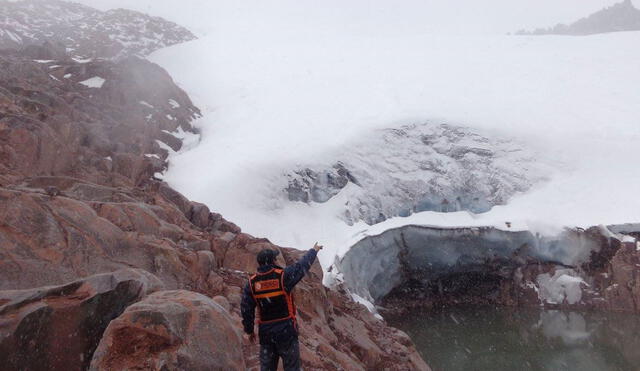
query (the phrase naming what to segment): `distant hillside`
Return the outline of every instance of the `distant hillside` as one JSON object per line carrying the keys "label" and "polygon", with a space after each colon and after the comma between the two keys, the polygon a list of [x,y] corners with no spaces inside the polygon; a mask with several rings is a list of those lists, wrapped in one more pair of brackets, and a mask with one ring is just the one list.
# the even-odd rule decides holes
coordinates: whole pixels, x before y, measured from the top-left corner
{"label": "distant hillside", "polygon": [[185,28],[164,19],[129,10],[117,9],[104,12],[84,5],[58,0],[34,0],[12,1],[0,0],[0,49],[18,49],[32,44],[40,45],[45,41],[60,45],[64,53],[82,57],[97,57],[109,59],[119,59],[134,55],[145,56],[160,48],[195,39],[194,35]]}
{"label": "distant hillside", "polygon": [[636,9],[630,0],[625,0],[610,7],[605,8],[585,18],[583,18],[569,25],[559,24],[551,28],[540,28],[533,31],[520,30],[515,34],[522,35],[546,35],[550,34],[563,35],[586,35],[602,33],[626,31],[635,31],[640,30],[640,10]]}

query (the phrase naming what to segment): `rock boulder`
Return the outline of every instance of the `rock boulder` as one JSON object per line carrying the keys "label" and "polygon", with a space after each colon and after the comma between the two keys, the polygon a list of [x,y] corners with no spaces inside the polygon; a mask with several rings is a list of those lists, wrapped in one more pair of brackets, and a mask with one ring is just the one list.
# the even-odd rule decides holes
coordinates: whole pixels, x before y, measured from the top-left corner
{"label": "rock boulder", "polygon": [[145,271],[137,269],[125,269],[111,273],[96,275],[64,285],[28,290],[0,291],[0,363],[3,369],[24,370],[81,370],[86,369],[107,325],[124,311],[126,307],[152,292],[162,288],[163,284],[153,275]]}
{"label": "rock boulder", "polygon": [[90,370],[205,370],[239,370],[246,369],[242,352],[242,343],[239,329],[232,324],[231,316],[224,307],[204,295],[182,290],[156,292],[145,299],[131,306],[119,317],[110,324],[92,359]]}

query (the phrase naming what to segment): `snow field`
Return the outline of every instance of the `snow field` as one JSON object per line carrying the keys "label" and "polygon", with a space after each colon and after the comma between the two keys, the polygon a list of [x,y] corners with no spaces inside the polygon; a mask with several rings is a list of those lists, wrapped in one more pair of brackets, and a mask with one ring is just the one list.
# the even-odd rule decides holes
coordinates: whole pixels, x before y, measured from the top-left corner
{"label": "snow field", "polygon": [[552,180],[514,198],[510,204],[481,215],[458,213],[451,215],[420,214],[387,222],[395,224],[418,223],[445,225],[502,225],[505,221],[550,234],[563,227],[628,222],[640,220],[640,201],[636,196],[640,185],[640,174],[635,171],[640,154],[640,96],[636,88],[640,85],[640,51],[636,47],[640,33],[623,33],[582,37],[447,36],[409,34],[399,37],[344,35],[338,38],[320,34],[314,40],[277,30],[270,33],[251,34],[226,32],[159,51],[151,58],[166,68],[203,109],[204,117],[198,124],[203,131],[203,141],[194,149],[174,156],[165,179],[190,198],[202,201],[252,234],[266,237],[278,244],[306,249],[319,239],[328,247],[319,257],[326,268],[338,251],[349,247],[355,236],[362,236],[371,227],[360,224],[348,226],[336,217],[343,203],[349,200],[349,186],[326,204],[291,203],[284,198],[266,198],[285,186],[280,175],[300,163],[321,162],[326,154],[371,130],[425,121],[448,122],[523,141],[557,165],[550,175]]}

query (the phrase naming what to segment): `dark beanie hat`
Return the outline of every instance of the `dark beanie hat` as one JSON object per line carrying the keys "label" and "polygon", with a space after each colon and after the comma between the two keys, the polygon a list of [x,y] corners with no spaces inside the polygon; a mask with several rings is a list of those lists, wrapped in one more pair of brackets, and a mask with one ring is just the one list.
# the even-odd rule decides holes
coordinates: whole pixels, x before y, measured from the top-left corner
{"label": "dark beanie hat", "polygon": [[257,261],[260,266],[273,263],[278,255],[279,255],[279,251],[278,250],[270,249],[265,249],[261,251],[260,251],[257,256]]}

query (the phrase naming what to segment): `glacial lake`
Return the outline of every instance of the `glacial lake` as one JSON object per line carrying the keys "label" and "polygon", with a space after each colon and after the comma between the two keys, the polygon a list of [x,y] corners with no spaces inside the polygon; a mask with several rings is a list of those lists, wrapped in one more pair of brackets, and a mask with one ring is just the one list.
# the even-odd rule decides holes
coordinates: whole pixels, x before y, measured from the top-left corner
{"label": "glacial lake", "polygon": [[406,332],[413,340],[419,352],[434,371],[475,370],[482,371],[569,370],[591,371],[640,370],[640,316],[629,314],[484,307],[460,307],[452,309],[429,311],[417,310],[397,318],[386,317],[387,323]]}

